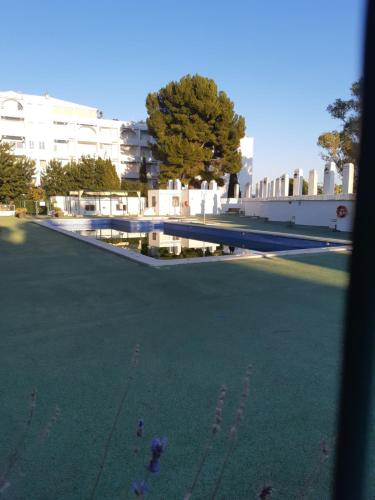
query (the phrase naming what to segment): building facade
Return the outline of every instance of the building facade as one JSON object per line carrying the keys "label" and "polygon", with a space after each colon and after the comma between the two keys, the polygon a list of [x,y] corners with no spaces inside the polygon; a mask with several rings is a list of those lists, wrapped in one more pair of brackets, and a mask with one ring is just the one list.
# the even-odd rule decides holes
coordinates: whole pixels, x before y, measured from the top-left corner
{"label": "building facade", "polygon": [[65,164],[82,156],[98,157],[111,159],[120,178],[137,180],[142,162],[146,163],[147,174],[151,185],[158,175],[158,163],[153,159],[150,146],[153,140],[148,132],[146,123],[103,118],[101,113],[97,108],[86,106],[55,98],[47,94],[40,96],[11,91],[0,92],[0,141],[14,144],[14,155],[19,156],[26,156],[34,160],[36,164],[35,184],[40,184],[41,175],[51,159],[56,159]]}

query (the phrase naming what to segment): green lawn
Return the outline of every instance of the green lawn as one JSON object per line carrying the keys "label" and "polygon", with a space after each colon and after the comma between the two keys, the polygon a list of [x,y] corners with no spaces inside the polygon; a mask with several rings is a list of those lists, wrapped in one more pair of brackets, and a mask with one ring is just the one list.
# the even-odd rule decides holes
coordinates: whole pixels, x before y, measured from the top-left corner
{"label": "green lawn", "polygon": [[[340,350],[348,258],[345,254],[302,255],[289,258],[250,260],[156,268],[142,266],[28,222],[0,218],[1,325],[0,348],[0,474],[12,460],[8,459],[24,432],[29,413],[29,394],[36,387],[37,400],[32,424],[20,457],[9,476],[10,487],[3,492],[4,499],[88,499],[105,443],[130,373],[135,375],[116,429],[96,499],[136,498],[129,493],[132,480],[146,477],[149,441],[155,435],[168,436],[169,445],[161,460],[161,474],[150,478],[150,499],[182,499],[191,481],[211,427],[219,386],[226,382],[228,390],[223,413],[223,427],[203,469],[194,499],[209,499],[226,449],[228,432],[241,391],[243,374],[248,363],[253,365],[250,393],[234,453],[225,471],[218,499],[255,499],[264,484],[273,484],[273,499],[298,499],[320,459],[320,440],[334,437]],[[324,465],[308,499],[329,499],[328,489],[333,456]],[[137,418],[145,419],[145,437],[139,440],[143,451],[135,456]],[[142,347],[138,370],[128,370],[132,351],[137,342]],[[54,414],[56,404],[62,412],[46,440],[41,435]]]}

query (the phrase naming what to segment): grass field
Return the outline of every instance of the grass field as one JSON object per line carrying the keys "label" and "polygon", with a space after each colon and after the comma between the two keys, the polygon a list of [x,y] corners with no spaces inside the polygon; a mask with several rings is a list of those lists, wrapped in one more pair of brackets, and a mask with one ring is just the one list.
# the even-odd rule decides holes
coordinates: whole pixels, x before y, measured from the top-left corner
{"label": "grass field", "polygon": [[[348,260],[347,254],[323,254],[158,268],[142,266],[28,222],[4,217],[0,222],[1,329],[0,346],[0,476],[12,463],[12,454],[20,441],[19,456],[7,476],[10,486],[2,492],[5,499],[89,499],[105,443],[130,374],[135,375],[116,427],[96,497],[101,500],[135,497],[129,490],[133,480],[146,478],[151,488],[150,499],[182,499],[192,480],[212,424],[219,387],[224,383],[228,386],[223,413],[223,427],[208,457],[192,499],[209,499],[225,453],[246,366],[252,364],[250,392],[234,452],[225,470],[218,499],[254,499],[265,484],[274,487],[272,499],[297,499],[311,485],[310,499],[328,499],[332,453],[312,481],[321,458],[320,441],[334,439],[339,367]],[[168,447],[161,458],[161,474],[150,477],[144,468],[149,459],[149,442],[154,435],[168,436]],[[30,410],[30,392],[37,390],[34,414],[27,436],[23,437]],[[128,367],[135,344],[140,343],[140,364],[136,370]],[[137,419],[145,419],[144,438],[135,438]],[[140,442],[141,452],[134,455],[134,446]]]}

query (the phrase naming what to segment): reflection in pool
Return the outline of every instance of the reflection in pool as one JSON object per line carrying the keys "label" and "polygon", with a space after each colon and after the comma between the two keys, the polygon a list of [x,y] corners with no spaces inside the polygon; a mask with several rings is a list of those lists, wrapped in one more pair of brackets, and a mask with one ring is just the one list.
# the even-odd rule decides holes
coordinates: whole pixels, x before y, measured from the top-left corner
{"label": "reflection in pool", "polygon": [[207,242],[186,238],[166,234],[161,231],[131,233],[109,228],[100,228],[96,229],[91,229],[74,231],[83,236],[88,236],[125,250],[131,250],[156,259],[177,259],[229,255],[249,255],[253,253],[251,250],[226,245],[218,243]]}

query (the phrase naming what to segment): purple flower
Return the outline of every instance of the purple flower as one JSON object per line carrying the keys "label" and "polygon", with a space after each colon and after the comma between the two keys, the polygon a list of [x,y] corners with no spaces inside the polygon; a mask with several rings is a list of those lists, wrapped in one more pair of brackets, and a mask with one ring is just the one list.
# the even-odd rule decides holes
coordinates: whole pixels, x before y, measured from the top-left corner
{"label": "purple flower", "polygon": [[268,485],[263,487],[259,495],[259,499],[262,500],[267,500],[271,498],[273,487]]}
{"label": "purple flower", "polygon": [[149,488],[145,480],[141,480],[143,481],[133,481],[132,486],[132,490],[135,494],[138,498],[139,497],[143,498],[149,490]]}
{"label": "purple flower", "polygon": [[152,456],[150,462],[148,466],[148,470],[153,473],[160,473],[160,458],[167,445],[167,440],[166,436],[161,439],[158,437],[154,437],[151,442],[151,450]]}
{"label": "purple flower", "polygon": [[144,427],[144,423],[142,419],[141,418],[138,422],[137,433],[136,432],[137,436],[138,437],[142,437],[143,435]]}

